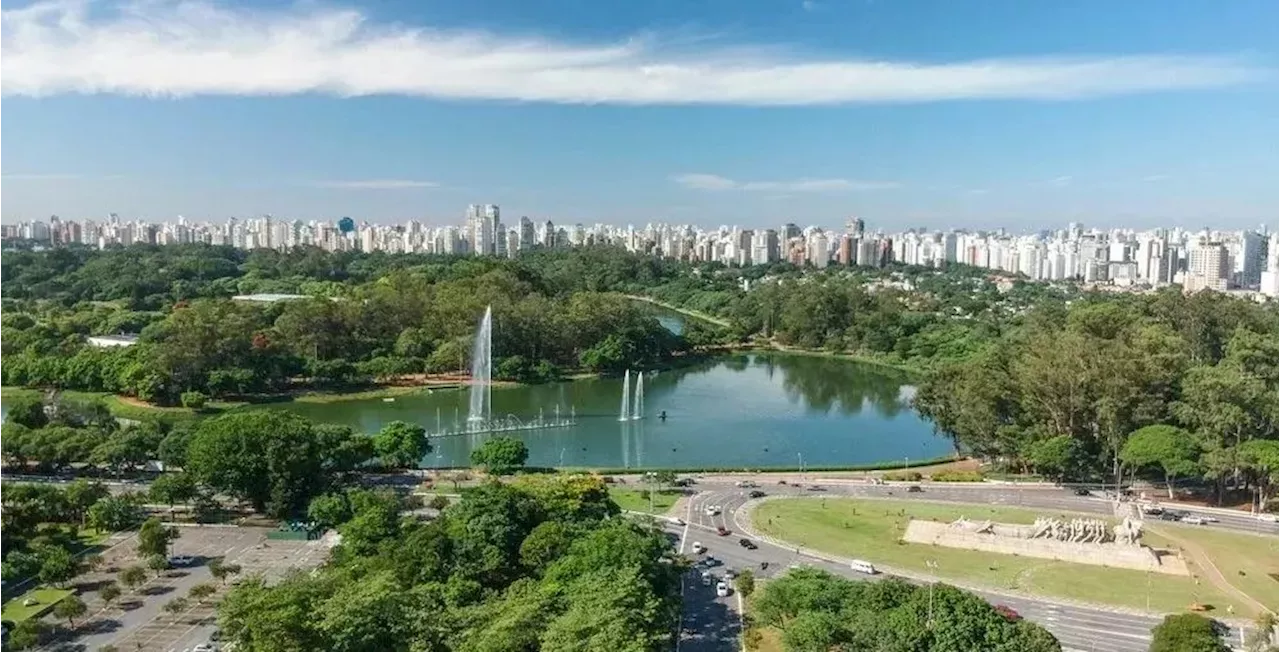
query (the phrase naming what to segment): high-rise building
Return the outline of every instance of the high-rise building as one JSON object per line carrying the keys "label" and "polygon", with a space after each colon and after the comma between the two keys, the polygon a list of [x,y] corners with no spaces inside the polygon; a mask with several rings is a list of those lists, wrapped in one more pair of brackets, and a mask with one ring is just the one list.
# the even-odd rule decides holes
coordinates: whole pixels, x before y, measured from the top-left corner
{"label": "high-rise building", "polygon": [[1188,292],[1195,292],[1206,289],[1221,291],[1227,289],[1230,270],[1226,248],[1220,242],[1202,242],[1191,250],[1188,263],[1188,269],[1184,284],[1184,290]]}

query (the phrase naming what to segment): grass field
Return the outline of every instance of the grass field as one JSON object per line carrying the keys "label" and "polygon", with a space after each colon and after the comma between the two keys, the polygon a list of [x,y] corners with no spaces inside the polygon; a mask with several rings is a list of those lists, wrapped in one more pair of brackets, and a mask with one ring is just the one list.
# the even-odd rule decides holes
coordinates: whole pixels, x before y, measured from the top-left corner
{"label": "grass field", "polygon": [[[1030,523],[1045,512],[990,506],[959,506],[917,502],[902,502],[833,498],[765,501],[751,514],[756,528],[763,533],[814,549],[923,573],[929,572],[927,561],[937,562],[936,577],[1055,597],[1161,611],[1180,611],[1198,601],[1224,613],[1230,604],[1237,615],[1250,616],[1257,610],[1235,596],[1228,596],[1209,582],[1180,577],[1001,554],[899,542],[911,518],[951,521],[964,515],[973,520],[992,520],[1011,523]],[[1274,609],[1277,597],[1276,581],[1266,574],[1275,573],[1278,565],[1273,539],[1177,526],[1177,533],[1201,546],[1235,587]],[[1152,545],[1166,544],[1157,528],[1143,539]],[[1190,563],[1193,574],[1202,575],[1203,571]],[[1246,571],[1244,576],[1235,575],[1237,570]]]}
{"label": "grass field", "polygon": [[623,510],[656,514],[664,514],[668,512],[680,496],[678,492],[668,490],[656,492],[653,497],[652,508],[650,502],[649,492],[645,490],[629,489],[614,487],[610,487],[609,492],[611,497]]}
{"label": "grass field", "polygon": [[[52,609],[55,604],[68,596],[72,595],[75,591],[68,589],[59,589],[44,587],[39,587],[4,603],[0,618],[14,622],[18,622],[42,615]],[[34,598],[38,602],[31,606],[24,606],[23,602],[30,598]]]}

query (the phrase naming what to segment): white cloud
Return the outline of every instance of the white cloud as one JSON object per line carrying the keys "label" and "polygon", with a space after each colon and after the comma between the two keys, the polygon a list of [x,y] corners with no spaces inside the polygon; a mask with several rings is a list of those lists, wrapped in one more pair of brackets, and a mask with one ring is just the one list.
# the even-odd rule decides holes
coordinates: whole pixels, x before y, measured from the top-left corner
{"label": "white cloud", "polygon": [[818,8],[818,3],[813,0],[805,0],[800,4],[804,10],[808,12],[812,12]]}
{"label": "white cloud", "polygon": [[1048,181],[1049,185],[1057,187],[1065,187],[1069,185],[1073,182],[1073,176],[1065,175],[1054,178]]}
{"label": "white cloud", "polygon": [[328,181],[315,182],[313,185],[320,187],[353,190],[392,190],[422,188],[432,188],[439,187],[438,183],[427,181],[396,179],[374,179],[372,180]]}
{"label": "white cloud", "polygon": [[34,181],[67,180],[82,179],[82,175],[70,173],[20,173],[16,174],[4,173],[0,178],[7,180]]}
{"label": "white cloud", "polygon": [[717,46],[695,39],[675,45],[644,37],[599,44],[569,43],[534,37],[375,22],[360,11],[307,3],[283,9],[234,9],[201,1],[141,0],[126,4],[92,4],[87,0],[42,0],[26,7],[3,10],[4,39],[0,44],[0,88],[4,95],[43,96],[72,93],[181,97],[197,95],[257,96],[314,93],[338,96],[388,95],[565,103],[662,104],[804,105],[873,102],[922,102],[965,99],[1066,99],[1230,85],[1270,76],[1231,57],[1147,56],[999,59],[934,63],[807,56],[755,44]]}
{"label": "white cloud", "polygon": [[812,179],[806,178],[784,181],[757,181],[741,182],[714,174],[698,173],[689,173],[673,177],[674,181],[688,188],[699,190],[718,191],[736,190],[741,191],[781,193],[851,191],[879,190],[896,188],[901,185],[895,182],[850,180],[846,179]]}

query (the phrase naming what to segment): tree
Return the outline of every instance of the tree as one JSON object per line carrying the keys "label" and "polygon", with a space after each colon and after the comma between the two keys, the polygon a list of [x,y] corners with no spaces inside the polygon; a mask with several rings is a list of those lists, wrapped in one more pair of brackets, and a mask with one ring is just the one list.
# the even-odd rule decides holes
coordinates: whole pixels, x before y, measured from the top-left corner
{"label": "tree", "polygon": [[57,545],[48,545],[41,549],[39,554],[40,566],[38,576],[41,582],[57,586],[61,586],[75,576],[78,571],[77,564],[72,554],[64,547]]}
{"label": "tree", "polygon": [[87,613],[87,606],[78,595],[71,595],[66,597],[57,603],[54,608],[54,615],[59,618],[66,619],[71,627],[74,628],[76,619],[79,618]]}
{"label": "tree", "polygon": [[88,522],[92,527],[109,532],[116,532],[128,530],[136,527],[142,520],[144,512],[132,496],[124,495],[104,497],[93,504],[88,511]]}
{"label": "tree", "polygon": [[155,554],[147,557],[145,562],[147,569],[152,571],[158,577],[171,567],[168,558],[163,555]]}
{"label": "tree", "polygon": [[524,465],[528,457],[528,449],[522,440],[511,437],[496,437],[485,442],[479,447],[473,450],[470,455],[472,465],[483,469],[488,473],[494,475],[509,475]]}
{"label": "tree", "polygon": [[187,450],[187,468],[200,482],[250,502],[255,509],[277,517],[285,517],[304,510],[312,497],[322,492],[333,479],[323,469],[324,453],[309,421],[297,415],[275,410],[235,412],[200,422]]}
{"label": "tree", "polygon": [[24,650],[36,647],[44,633],[44,624],[39,619],[31,618],[17,623],[10,634],[9,644],[13,649]]}
{"label": "tree", "polygon": [[1066,435],[1058,435],[1031,443],[1028,459],[1031,463],[1041,474],[1056,478],[1059,482],[1064,481],[1070,476],[1074,474],[1084,456],[1084,452],[1079,440]]}
{"label": "tree", "polygon": [[122,591],[116,582],[108,582],[97,591],[99,596],[107,605],[111,604],[122,595]]}
{"label": "tree", "polygon": [[83,478],[78,478],[68,485],[64,491],[66,499],[75,519],[83,526],[86,522],[89,510],[99,501],[110,495],[109,491],[102,483],[89,481]]}
{"label": "tree", "polygon": [[175,504],[191,501],[198,495],[199,488],[194,476],[181,471],[180,473],[163,473],[153,481],[148,490],[148,496],[151,501],[169,505],[172,519]]}
{"label": "tree", "polygon": [[137,534],[137,550],[140,556],[153,556],[168,557],[170,544],[180,535],[176,527],[165,526],[158,518],[152,517],[143,523]]}
{"label": "tree", "polygon": [[654,479],[660,489],[672,486],[677,481],[677,474],[672,470],[668,469],[665,469],[654,472]]}
{"label": "tree", "polygon": [[147,575],[145,569],[139,566],[131,566],[122,570],[119,574],[119,581],[131,590],[139,586],[147,581]]}
{"label": "tree", "polygon": [[43,428],[49,422],[42,402],[39,398],[23,396],[14,400],[6,406],[6,420],[33,429]]}
{"label": "tree", "polygon": [[309,504],[307,513],[309,519],[324,528],[332,528],[347,522],[352,517],[352,509],[347,494],[342,492],[324,494],[313,498]]}
{"label": "tree", "polygon": [[754,574],[749,570],[742,570],[735,580],[735,584],[738,591],[744,598],[749,598],[754,591],[755,585]]}
{"label": "tree", "polygon": [[189,598],[196,601],[198,604],[202,604],[217,591],[217,587],[208,583],[202,583],[191,587],[187,594]]}
{"label": "tree", "polygon": [[416,468],[423,457],[432,450],[424,427],[400,421],[393,421],[382,427],[373,440],[374,448],[379,459],[384,465],[394,468]]}
{"label": "tree", "polygon": [[450,502],[448,497],[437,494],[429,500],[426,506],[437,511],[442,511],[449,506]]}
{"label": "tree", "polygon": [[182,393],[180,397],[181,402],[184,407],[197,411],[202,411],[205,407],[208,400],[208,396],[202,392],[194,390],[190,390]]}
{"label": "tree", "polygon": [[1223,643],[1221,626],[1214,621],[1198,614],[1187,613],[1167,615],[1163,621],[1152,630],[1152,640],[1149,652],[1226,652],[1229,648]]}
{"label": "tree", "polygon": [[188,599],[181,597],[176,597],[165,603],[162,608],[165,612],[175,616],[177,616],[189,610],[191,606]]}
{"label": "tree", "polygon": [[1163,425],[1153,425],[1144,427],[1130,434],[1120,454],[1120,459],[1130,468],[1135,469],[1155,467],[1162,471],[1169,498],[1173,498],[1173,480],[1178,477],[1184,477],[1193,474],[1199,468],[1200,449],[1194,437],[1187,431],[1173,426]]}
{"label": "tree", "polygon": [[207,565],[212,576],[220,582],[225,584],[227,578],[240,572],[242,568],[237,564],[227,563],[220,559],[213,559]]}
{"label": "tree", "polygon": [[352,511],[352,517],[339,527],[343,547],[359,555],[368,555],[383,541],[391,538],[398,532],[400,504],[398,496],[392,491],[355,490],[349,494]]}
{"label": "tree", "polygon": [[1277,652],[1275,633],[1277,625],[1277,619],[1275,615],[1264,611],[1255,621],[1252,628],[1246,634],[1244,643],[1246,652]]}

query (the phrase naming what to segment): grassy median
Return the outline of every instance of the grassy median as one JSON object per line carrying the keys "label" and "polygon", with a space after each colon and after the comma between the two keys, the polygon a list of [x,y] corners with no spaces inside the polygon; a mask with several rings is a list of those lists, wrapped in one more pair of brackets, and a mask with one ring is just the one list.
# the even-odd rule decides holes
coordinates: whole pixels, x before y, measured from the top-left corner
{"label": "grassy median", "polygon": [[658,491],[653,494],[652,509],[648,490],[619,488],[615,486],[609,489],[610,496],[620,508],[627,511],[648,513],[658,515],[667,514],[680,496],[680,492],[671,490]]}
{"label": "grassy median", "polygon": [[[899,543],[911,518],[951,521],[963,516],[976,521],[989,519],[1009,523],[1032,523],[1037,516],[1058,516],[1054,512],[980,505],[976,506],[944,505],[935,503],[839,498],[776,499],[760,504],[751,516],[756,529],[770,536],[821,551],[921,573],[930,573],[927,562],[934,561],[938,578],[1067,599],[1161,611],[1180,611],[1197,602],[1210,605],[1223,616],[1230,605],[1236,615],[1251,616],[1257,609],[1237,596],[1229,596],[1206,580],[1119,569],[920,544]],[[1201,546],[1233,585],[1274,610],[1277,600],[1275,539],[1169,525],[1178,535]],[[1167,543],[1158,527],[1143,539],[1159,547]],[[1189,562],[1193,574],[1203,576],[1203,570]],[[1244,577],[1234,574],[1244,569]]]}

